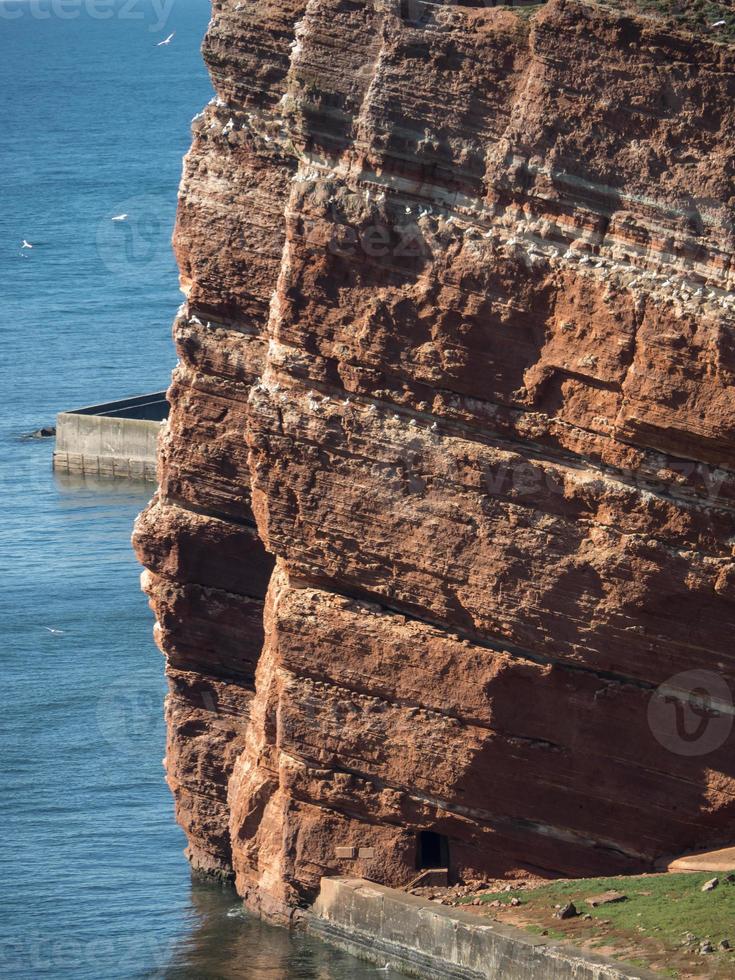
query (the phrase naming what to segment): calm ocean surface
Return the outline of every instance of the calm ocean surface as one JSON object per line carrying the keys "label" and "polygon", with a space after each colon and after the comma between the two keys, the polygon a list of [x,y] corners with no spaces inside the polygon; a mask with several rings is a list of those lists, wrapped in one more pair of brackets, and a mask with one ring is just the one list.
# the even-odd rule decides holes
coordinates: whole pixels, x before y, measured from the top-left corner
{"label": "calm ocean surface", "polygon": [[[79,978],[294,978],[332,980],[386,976],[341,954],[241,915],[235,894],[191,883],[161,766],[164,747],[162,662],[151,640],[151,616],[138,589],[139,570],[129,547],[131,524],[151,488],[53,477],[51,440],[23,439],[24,434],[53,422],[56,411],[164,387],[174,361],[169,328],[180,298],[169,244],[182,156],[189,144],[189,120],[212,95],[198,49],[210,14],[207,0],[168,0],[168,17],[150,0],[128,0],[115,8],[108,0],[0,0],[0,346],[2,389],[0,429],[2,678],[0,789],[0,976]],[[174,30],[177,36],[167,48],[155,44]],[[118,213],[130,214],[125,224],[109,221]],[[34,249],[20,249],[24,237]]]}

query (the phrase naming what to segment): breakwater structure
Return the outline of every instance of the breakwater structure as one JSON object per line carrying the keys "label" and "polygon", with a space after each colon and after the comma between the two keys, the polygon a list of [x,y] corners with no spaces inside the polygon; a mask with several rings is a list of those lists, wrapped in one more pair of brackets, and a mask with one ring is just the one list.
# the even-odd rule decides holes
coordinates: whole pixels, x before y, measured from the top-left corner
{"label": "breakwater structure", "polygon": [[164,390],[129,398],[59,413],[57,417],[56,442],[53,458],[54,469],[62,472],[88,474],[98,476],[142,480],[155,483],[157,443],[161,427],[168,417],[169,407]]}

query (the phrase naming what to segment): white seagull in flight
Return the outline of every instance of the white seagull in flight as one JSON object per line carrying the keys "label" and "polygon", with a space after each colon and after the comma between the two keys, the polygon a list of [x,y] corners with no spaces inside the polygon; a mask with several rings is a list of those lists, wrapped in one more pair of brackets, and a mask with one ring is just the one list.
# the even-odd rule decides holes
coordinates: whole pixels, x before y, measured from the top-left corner
{"label": "white seagull in flight", "polygon": [[32,249],[33,245],[29,243],[26,239],[22,239],[22,245],[21,247],[25,249]]}
{"label": "white seagull in flight", "polygon": [[43,628],[45,629],[50,633],[54,635],[63,635],[64,631],[53,628],[46,626]]}
{"label": "white seagull in flight", "polygon": [[124,213],[119,215],[111,217],[111,220],[117,222],[121,222],[127,220],[128,214]]}
{"label": "white seagull in flight", "polygon": [[156,45],[157,46],[164,46],[170,44],[176,34],[173,31],[170,35]]}

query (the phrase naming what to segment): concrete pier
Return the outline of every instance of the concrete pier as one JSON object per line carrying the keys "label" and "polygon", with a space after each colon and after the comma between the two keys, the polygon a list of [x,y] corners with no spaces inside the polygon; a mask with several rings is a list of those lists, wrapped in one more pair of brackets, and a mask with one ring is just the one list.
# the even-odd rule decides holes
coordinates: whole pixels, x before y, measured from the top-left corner
{"label": "concrete pier", "polygon": [[168,416],[169,408],[165,392],[162,391],[60,413],[57,417],[56,442],[53,460],[55,469],[62,472],[91,474],[103,477],[143,480],[155,482],[157,443],[160,430]]}

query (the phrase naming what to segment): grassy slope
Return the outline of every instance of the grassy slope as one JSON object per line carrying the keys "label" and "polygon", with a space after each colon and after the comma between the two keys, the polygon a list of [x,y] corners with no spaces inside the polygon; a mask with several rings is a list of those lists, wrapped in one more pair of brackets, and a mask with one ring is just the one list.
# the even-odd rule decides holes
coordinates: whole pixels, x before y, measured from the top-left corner
{"label": "grassy slope", "polygon": [[[498,900],[508,906],[514,896],[522,902],[518,909],[491,909],[501,920],[510,924],[517,918],[518,924],[538,931],[545,929],[550,937],[569,939],[609,954],[616,952],[629,962],[655,967],[666,976],[735,977],[735,953],[716,952],[703,957],[698,952],[699,944],[708,939],[715,948],[726,937],[735,947],[735,884],[729,884],[720,876],[720,885],[711,892],[701,892],[703,883],[714,876],[710,873],[694,873],[556,881],[538,888],[479,895],[483,904]],[[627,895],[626,901],[593,909],[583,900],[611,889]],[[575,919],[561,921],[554,918],[554,906],[573,901],[579,913],[592,915],[591,920]],[[696,941],[684,946],[687,932],[696,936]]]}
{"label": "grassy slope", "polygon": [[[718,41],[730,43],[735,42],[735,6],[732,0],[721,2],[714,0],[589,0],[609,9],[624,12],[637,12],[663,20],[677,27]],[[545,5],[546,1],[528,6],[516,6],[509,0],[508,5],[514,9],[517,14],[525,19],[532,17]],[[725,24],[717,28],[710,26],[724,19]]]}
{"label": "grassy slope", "polygon": [[[662,18],[675,25],[717,40],[730,42],[735,40],[735,11],[731,2],[716,2],[716,0],[598,0],[602,5],[619,10],[637,10],[645,14]],[[721,20],[725,20],[727,24],[712,30],[711,25]]]}

